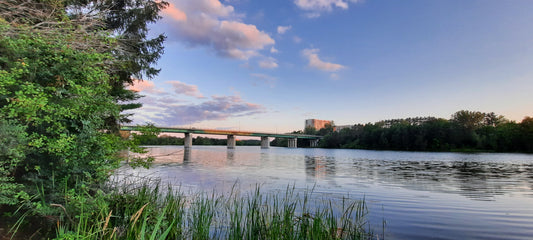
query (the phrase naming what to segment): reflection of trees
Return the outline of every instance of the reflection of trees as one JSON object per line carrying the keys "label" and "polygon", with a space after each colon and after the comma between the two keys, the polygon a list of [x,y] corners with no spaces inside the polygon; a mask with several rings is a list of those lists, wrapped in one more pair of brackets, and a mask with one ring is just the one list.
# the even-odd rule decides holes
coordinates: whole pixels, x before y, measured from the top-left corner
{"label": "reflection of trees", "polygon": [[405,188],[419,190],[457,193],[472,199],[479,200],[492,200],[495,196],[500,195],[526,187],[533,190],[533,164],[484,163],[482,162],[460,161],[451,162],[435,161],[389,161],[361,159],[353,162],[352,175],[367,179],[371,179],[375,181],[380,181],[389,184],[400,185]]}
{"label": "reflection of trees", "polygon": [[324,177],[334,176],[336,173],[335,160],[333,157],[319,156],[305,156],[304,162],[305,160],[306,174],[309,176],[316,177],[314,178],[320,177]]}

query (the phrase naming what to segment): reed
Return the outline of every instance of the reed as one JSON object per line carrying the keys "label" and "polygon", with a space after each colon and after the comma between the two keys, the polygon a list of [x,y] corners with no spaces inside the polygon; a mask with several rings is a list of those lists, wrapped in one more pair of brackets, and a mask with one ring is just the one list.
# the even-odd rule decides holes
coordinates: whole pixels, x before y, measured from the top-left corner
{"label": "reed", "polygon": [[[338,200],[314,198],[312,189],[298,193],[294,187],[288,186],[285,191],[263,193],[258,185],[252,191],[241,194],[235,188],[228,194],[224,195],[213,192],[209,194],[203,193],[187,194],[171,187],[161,188],[159,183],[146,182],[139,184],[125,184],[109,189],[109,193],[96,196],[100,199],[90,199],[91,195],[81,192],[77,193],[78,199],[74,202],[65,201],[65,209],[74,209],[68,204],[77,204],[78,211],[71,220],[65,215],[59,217],[55,225],[56,239],[232,239],[372,239],[376,237],[370,229],[366,218],[368,211],[364,200],[356,200],[345,198]],[[88,203],[99,203],[95,207]]]}

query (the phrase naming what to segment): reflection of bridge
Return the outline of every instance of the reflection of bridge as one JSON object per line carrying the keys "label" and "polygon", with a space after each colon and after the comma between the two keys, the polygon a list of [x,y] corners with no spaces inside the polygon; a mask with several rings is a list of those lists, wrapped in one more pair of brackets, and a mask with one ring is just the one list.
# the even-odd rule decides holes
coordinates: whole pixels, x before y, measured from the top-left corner
{"label": "reflection of bridge", "polygon": [[[261,138],[261,148],[269,148],[270,144],[269,141],[269,137],[280,138],[288,138],[288,148],[297,148],[297,139],[309,139],[311,147],[318,147],[318,142],[323,136],[312,135],[294,134],[282,134],[274,133],[254,132],[241,131],[225,130],[202,129],[192,128],[180,128],[158,127],[159,130],[163,133],[184,133],[185,136],[184,141],[184,147],[189,149],[192,145],[192,134],[226,135],[227,135],[227,147],[231,149],[235,148],[236,144],[236,140],[235,136],[247,136],[252,137],[256,136]],[[131,126],[123,126],[120,130],[127,131],[138,131],[143,127]]]}

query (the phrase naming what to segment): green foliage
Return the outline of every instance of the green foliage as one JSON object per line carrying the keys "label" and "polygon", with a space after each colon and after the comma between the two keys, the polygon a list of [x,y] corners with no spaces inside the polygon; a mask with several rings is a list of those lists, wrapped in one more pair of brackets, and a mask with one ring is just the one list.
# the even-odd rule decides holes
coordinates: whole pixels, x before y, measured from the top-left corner
{"label": "green foliage", "polygon": [[[368,211],[364,200],[355,200],[344,198],[340,200],[312,199],[312,191],[306,191],[301,195],[295,192],[294,187],[287,187],[286,192],[263,194],[258,186],[254,191],[240,195],[235,189],[227,196],[215,194],[195,193],[186,194],[171,188],[161,189],[159,183],[143,182],[132,184],[121,183],[107,195],[87,195],[82,188],[77,188],[68,196],[79,196],[74,200],[66,200],[57,206],[66,209],[57,221],[57,239],[374,239],[367,220]],[[75,207],[81,214],[75,216],[69,213]],[[88,202],[96,202],[95,207],[89,208]]]}
{"label": "green foliage", "polygon": [[102,131],[105,117],[118,115],[119,109],[114,100],[108,93],[110,77],[107,73],[105,62],[111,59],[109,54],[97,53],[91,50],[81,51],[69,47],[69,35],[59,33],[43,37],[28,31],[26,34],[21,34],[17,37],[0,37],[0,51],[4,53],[0,63],[3,67],[0,71],[0,115],[19,125],[24,126],[28,136],[28,147],[27,156],[23,164],[27,179],[45,183],[45,187],[49,186],[48,181],[54,176],[61,178],[69,177],[73,180],[77,176],[97,181],[105,180],[117,161],[114,155],[119,147],[119,138]]}
{"label": "green foliage", "polygon": [[151,123],[147,123],[146,125],[141,126],[139,125],[137,126],[139,130],[140,134],[138,133],[132,133],[133,138],[136,143],[140,145],[146,142],[155,141],[153,140],[157,139],[161,131],[159,128],[155,127],[155,125]]}
{"label": "green foliage", "polygon": [[320,142],[320,147],[331,148],[346,148],[414,151],[486,151],[509,152],[533,152],[532,121],[528,116],[520,123],[510,122],[503,117],[495,114],[463,110],[453,114],[451,120],[432,118],[413,118],[382,121],[374,124],[360,124],[338,131],[328,132]]}
{"label": "green foliage", "polygon": [[[164,1],[146,0],[142,1],[134,0],[108,0],[104,1],[90,0],[71,0],[66,2],[68,6],[72,11],[71,18],[75,19],[83,15],[77,13],[89,12],[99,13],[102,19],[101,30],[112,32],[116,37],[119,46],[118,50],[113,51],[113,57],[118,60],[111,65],[112,71],[108,72],[114,77],[110,83],[111,88],[110,95],[120,102],[120,110],[123,111],[141,107],[141,103],[131,103],[141,97],[138,93],[125,89],[126,86],[133,83],[135,79],[152,78],[159,73],[159,69],[154,68],[153,66],[163,53],[163,43],[166,37],[161,34],[152,38],[148,34],[149,29],[148,25],[154,23],[161,18],[159,14],[162,9],[169,5]],[[131,123],[130,114],[123,114],[119,116],[109,116],[106,120],[107,128],[117,133],[119,129],[118,123]]]}
{"label": "green foliage", "polygon": [[13,122],[0,119],[0,205],[13,205],[18,202],[18,198],[22,189],[22,185],[16,182],[15,179],[16,170],[25,157],[27,146],[27,136],[24,126],[17,125]]}

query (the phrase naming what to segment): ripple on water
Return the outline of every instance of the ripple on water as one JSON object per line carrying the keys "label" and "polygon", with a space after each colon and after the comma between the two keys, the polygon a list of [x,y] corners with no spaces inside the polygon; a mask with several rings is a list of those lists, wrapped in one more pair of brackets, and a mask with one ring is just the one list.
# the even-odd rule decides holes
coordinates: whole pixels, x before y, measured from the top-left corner
{"label": "ripple on water", "polygon": [[340,199],[344,196],[359,199],[365,198],[370,210],[370,220],[379,233],[382,221],[386,220],[386,231],[388,239],[532,239],[533,232],[533,154],[472,154],[350,150],[271,148],[263,151],[256,147],[238,147],[234,150],[228,150],[224,147],[193,146],[192,150],[184,151],[182,146],[150,148],[150,153],[157,156],[155,165],[149,169],[131,169],[124,165],[117,174],[134,175],[140,177],[161,178],[163,182],[193,190],[212,190],[229,191],[236,183],[244,191],[253,189],[258,184],[266,191],[284,191],[289,184],[299,191],[313,189],[313,197],[329,199]]}

